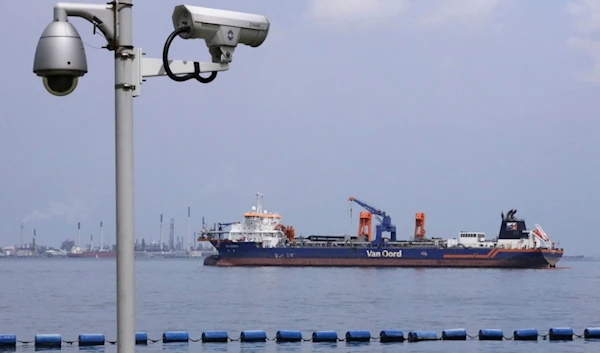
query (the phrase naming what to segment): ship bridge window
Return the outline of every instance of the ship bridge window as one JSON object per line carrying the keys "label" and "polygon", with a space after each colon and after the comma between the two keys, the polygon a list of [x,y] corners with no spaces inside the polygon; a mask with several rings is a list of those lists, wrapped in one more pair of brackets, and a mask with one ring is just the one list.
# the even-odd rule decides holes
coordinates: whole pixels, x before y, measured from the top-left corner
{"label": "ship bridge window", "polygon": [[477,237],[477,235],[472,233],[465,233],[461,234],[461,237],[466,238],[472,238]]}

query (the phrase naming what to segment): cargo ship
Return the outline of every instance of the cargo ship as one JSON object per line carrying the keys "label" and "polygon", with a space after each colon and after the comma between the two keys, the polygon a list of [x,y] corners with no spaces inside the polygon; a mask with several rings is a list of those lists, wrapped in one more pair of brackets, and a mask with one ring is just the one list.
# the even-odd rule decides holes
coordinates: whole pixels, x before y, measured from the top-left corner
{"label": "cargo ship", "polygon": [[71,251],[67,253],[67,257],[72,258],[116,258],[116,252],[107,250],[93,250],[91,251],[87,250],[83,250],[78,247],[74,247]]}
{"label": "cargo ship", "polygon": [[[359,230],[355,236],[313,235],[306,237],[296,237],[294,228],[281,223],[281,216],[277,213],[270,213],[262,209],[262,194],[257,193],[256,205],[243,215],[243,221],[220,224],[212,230],[202,230],[198,241],[209,241],[219,253],[208,257],[204,261],[205,266],[282,266],[367,267],[452,267],[475,268],[554,268],[563,255],[563,249],[557,247],[537,223],[533,230],[528,230],[524,219],[516,218],[516,208],[502,214],[500,232],[495,239],[487,240],[484,232],[460,231],[455,239],[427,238],[425,234],[425,214],[416,212],[414,236],[407,240],[397,240],[396,230],[389,215],[351,196],[348,200],[357,203],[368,211],[360,213]],[[373,217],[379,221],[373,240],[371,227]],[[225,226],[231,226],[229,231],[223,230]],[[383,237],[384,233],[389,233],[389,237]]]}

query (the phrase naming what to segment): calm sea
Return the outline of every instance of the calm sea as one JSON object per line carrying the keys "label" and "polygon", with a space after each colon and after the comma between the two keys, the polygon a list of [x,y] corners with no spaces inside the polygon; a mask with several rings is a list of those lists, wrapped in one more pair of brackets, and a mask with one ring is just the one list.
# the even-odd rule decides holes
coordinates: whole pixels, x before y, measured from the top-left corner
{"label": "calm sea", "polygon": [[[403,330],[406,336],[410,330],[435,330],[440,336],[443,329],[464,328],[473,336],[481,328],[500,328],[510,337],[514,329],[535,328],[545,334],[550,327],[570,326],[580,335],[585,327],[600,326],[600,262],[562,260],[560,268],[549,270],[304,268],[226,268],[204,267],[201,260],[185,259],[136,259],[136,331],[147,331],[152,339],[159,339],[163,331],[186,330],[194,340],[200,338],[203,331],[225,330],[236,339],[242,330],[265,330],[271,339],[279,329],[301,330],[307,339],[315,330],[336,330],[340,338],[349,330],[369,330],[374,337],[382,330]],[[15,333],[19,340],[32,340],[36,333],[61,333],[64,340],[76,340],[79,333],[104,333],[110,341],[116,339],[115,259],[0,259],[0,334]],[[496,342],[471,340],[455,342],[441,341],[381,344],[376,341],[366,344],[284,343],[171,344],[154,343],[136,348],[138,352],[327,352],[331,351],[358,352],[438,352],[442,351],[473,352],[600,352],[600,342],[575,338],[574,342],[524,342],[506,341]],[[116,352],[116,345],[91,349],[97,352]],[[20,346],[19,351],[35,351],[32,347]],[[66,346],[63,350],[73,351],[79,348]]]}

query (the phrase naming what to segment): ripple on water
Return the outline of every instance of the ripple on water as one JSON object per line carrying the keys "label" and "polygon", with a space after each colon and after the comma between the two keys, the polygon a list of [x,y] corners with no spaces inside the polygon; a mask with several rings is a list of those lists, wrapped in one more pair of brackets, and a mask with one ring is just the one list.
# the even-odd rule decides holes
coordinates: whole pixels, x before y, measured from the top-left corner
{"label": "ripple on water", "polygon": [[[336,330],[341,337],[347,330],[367,329],[376,337],[382,329],[419,330],[434,330],[440,334],[443,329],[464,327],[473,335],[481,328],[501,328],[509,337],[516,328],[534,327],[545,333],[551,326],[572,326],[578,334],[587,326],[600,326],[600,291],[600,267],[597,262],[571,262],[570,266],[559,270],[395,269],[285,268],[227,268],[203,267],[200,260],[136,260],[136,323],[138,330],[145,330],[156,340],[165,330],[187,330],[193,338],[199,338],[202,331],[225,330],[237,338],[242,330],[264,329],[272,338],[279,329],[299,329],[307,339],[314,330]],[[75,339],[79,333],[101,332],[111,339],[116,338],[115,261],[90,259],[2,260],[0,274],[3,285],[0,295],[0,332],[13,332],[25,339],[32,339],[35,333],[61,333],[65,339]],[[139,346],[136,351],[151,353],[161,351],[184,352],[202,350],[225,352],[325,352],[330,350],[360,352],[395,352],[408,347],[375,343],[360,345],[303,343],[282,345],[271,342],[256,345],[233,342],[225,345],[160,345]],[[600,348],[600,342],[538,343],[468,341],[464,342],[427,342],[410,344],[410,352],[436,352],[448,349],[448,344],[462,352],[562,352],[566,351],[595,352]],[[103,348],[106,352],[115,352],[116,348],[110,345]]]}

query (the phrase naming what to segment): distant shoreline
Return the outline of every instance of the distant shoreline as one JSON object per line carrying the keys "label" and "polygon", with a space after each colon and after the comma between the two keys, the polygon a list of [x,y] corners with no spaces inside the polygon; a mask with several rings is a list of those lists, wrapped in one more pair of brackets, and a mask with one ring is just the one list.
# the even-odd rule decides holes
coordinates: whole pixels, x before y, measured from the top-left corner
{"label": "distant shoreline", "polygon": [[600,260],[600,258],[599,256],[595,256],[577,255],[565,255],[561,258],[564,260],[576,260],[595,261]]}

